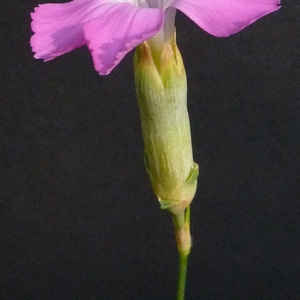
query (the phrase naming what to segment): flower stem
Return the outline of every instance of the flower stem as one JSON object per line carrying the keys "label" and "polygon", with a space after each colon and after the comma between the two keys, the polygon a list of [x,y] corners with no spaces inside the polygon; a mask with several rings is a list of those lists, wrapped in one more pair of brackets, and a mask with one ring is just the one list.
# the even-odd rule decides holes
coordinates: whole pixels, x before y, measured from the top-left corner
{"label": "flower stem", "polygon": [[177,300],[184,300],[185,296],[185,289],[187,272],[188,258],[188,254],[185,254],[179,253],[179,266],[178,285],[177,296]]}
{"label": "flower stem", "polygon": [[177,244],[179,255],[179,266],[178,283],[177,296],[177,300],[184,300],[185,294],[185,290],[187,273],[188,257],[190,252],[191,246],[190,223],[190,205],[184,211],[180,213],[173,216],[173,220],[175,228],[175,232]]}

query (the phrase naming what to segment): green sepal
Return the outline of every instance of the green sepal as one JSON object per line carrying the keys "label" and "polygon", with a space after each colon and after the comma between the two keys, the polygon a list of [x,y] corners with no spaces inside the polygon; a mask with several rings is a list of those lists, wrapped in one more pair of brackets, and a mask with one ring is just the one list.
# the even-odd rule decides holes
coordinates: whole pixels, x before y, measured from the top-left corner
{"label": "green sepal", "polygon": [[193,199],[196,191],[198,171],[198,165],[193,162],[193,158],[190,127],[187,108],[187,87],[184,67],[180,53],[176,45],[175,32],[174,37],[167,41],[159,53],[155,51],[147,41],[140,45],[136,50],[134,59],[136,92],[138,97],[145,148],[144,153],[145,166],[150,179],[153,190],[158,198],[162,209],[168,209],[171,213],[176,214],[180,213],[186,209]]}

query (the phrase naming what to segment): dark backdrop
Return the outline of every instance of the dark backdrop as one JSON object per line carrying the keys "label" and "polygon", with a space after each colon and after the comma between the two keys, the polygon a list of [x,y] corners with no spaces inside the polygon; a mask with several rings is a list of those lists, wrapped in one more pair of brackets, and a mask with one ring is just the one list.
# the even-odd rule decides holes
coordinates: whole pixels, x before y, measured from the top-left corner
{"label": "dark backdrop", "polygon": [[[46,63],[33,59],[29,44],[31,34],[29,13],[40,1],[6,0],[1,3],[1,121],[0,280],[0,300],[95,299],[174,299],[177,273],[177,255],[170,213],[161,210],[152,192],[143,164],[143,147],[137,103],[133,84],[132,53],[107,77],[101,77],[94,71],[88,49],[84,47]],[[279,11],[260,20],[243,31],[226,39],[219,39],[208,35],[179,12],[177,19],[178,41],[186,66],[189,88],[189,105],[195,160],[200,166],[198,191],[192,206],[192,225],[193,247],[190,259],[186,299],[300,299],[299,275],[299,84],[300,8],[299,1],[284,1]]]}

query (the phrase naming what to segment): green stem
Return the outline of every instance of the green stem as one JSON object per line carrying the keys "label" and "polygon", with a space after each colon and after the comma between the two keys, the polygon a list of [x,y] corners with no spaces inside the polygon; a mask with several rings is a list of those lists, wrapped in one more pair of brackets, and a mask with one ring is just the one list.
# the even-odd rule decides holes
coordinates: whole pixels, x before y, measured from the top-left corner
{"label": "green stem", "polygon": [[184,300],[185,296],[185,289],[187,273],[188,258],[188,254],[179,253],[179,266],[178,285],[177,296],[177,300]]}
{"label": "green stem", "polygon": [[190,206],[188,206],[186,210],[178,214],[173,216],[174,225],[175,227],[175,232],[177,244],[179,255],[179,268],[178,281],[177,300],[184,300],[185,294],[185,289],[187,273],[188,257],[190,252],[191,246],[190,223]]}

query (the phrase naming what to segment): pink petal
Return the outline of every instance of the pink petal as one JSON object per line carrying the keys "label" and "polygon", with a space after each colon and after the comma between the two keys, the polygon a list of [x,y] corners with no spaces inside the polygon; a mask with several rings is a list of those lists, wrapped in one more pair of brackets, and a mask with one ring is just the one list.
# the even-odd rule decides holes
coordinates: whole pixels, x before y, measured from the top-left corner
{"label": "pink petal", "polygon": [[100,74],[105,75],[109,74],[114,67],[120,62],[125,55],[135,47],[158,32],[162,27],[164,20],[164,13],[163,9],[153,9],[137,7],[125,2],[126,3],[117,3],[108,3],[101,6],[101,12],[95,20],[84,24],[84,35],[93,58],[95,68]]}
{"label": "pink petal", "polygon": [[225,37],[235,33],[243,29],[263,16],[275,11],[280,8],[280,0],[200,0],[177,0],[172,6],[180,10],[195,22],[200,27],[212,35],[219,37]]}
{"label": "pink petal", "polygon": [[81,46],[86,43],[84,38],[82,29],[83,23],[94,19],[98,15],[99,7],[104,3],[108,1],[102,0],[75,0],[67,3],[57,4],[45,4],[39,5],[31,15],[32,20],[31,27],[34,33],[30,41],[32,51],[36,53],[34,57],[37,58],[41,58],[47,61]]}

